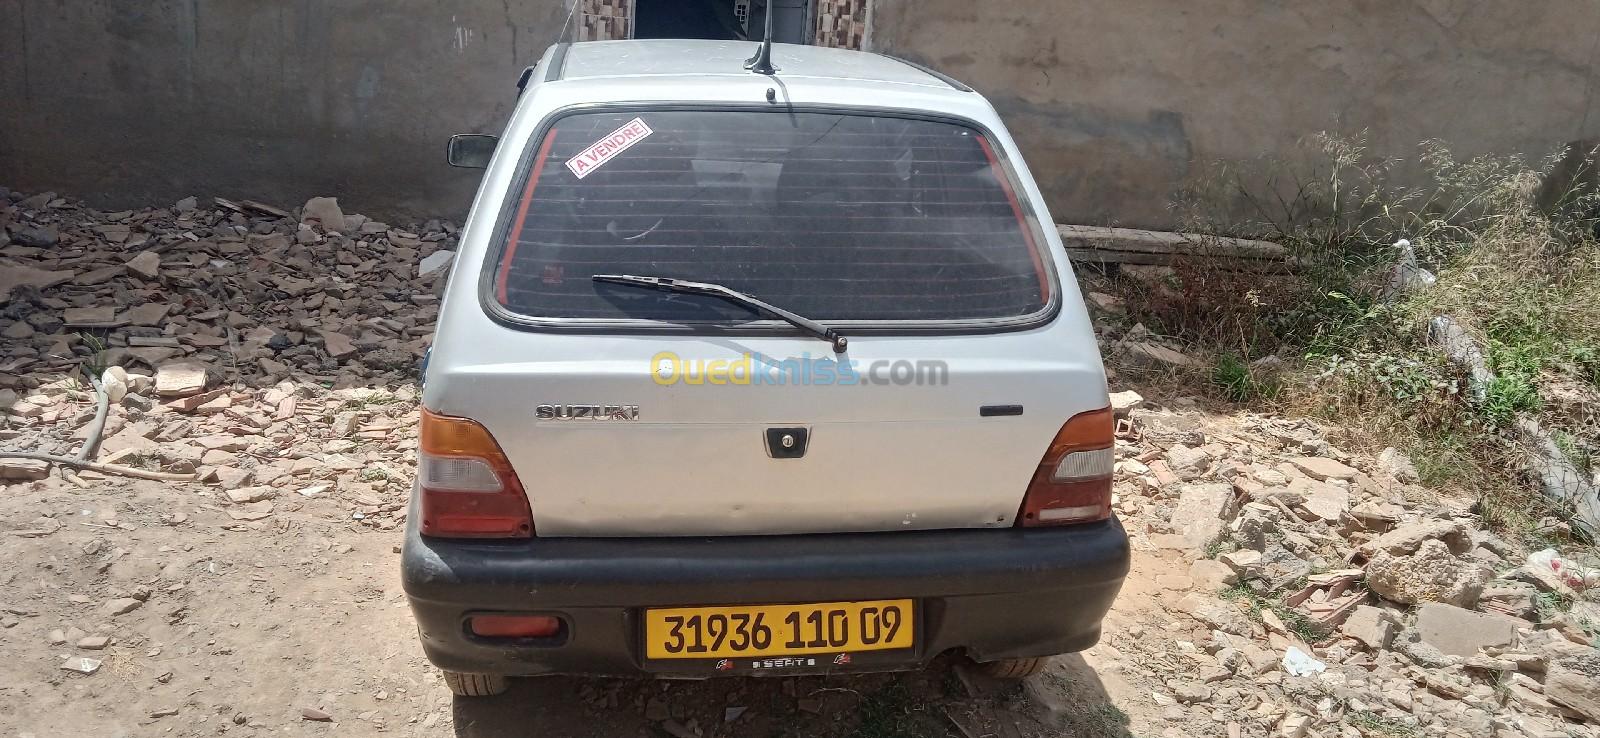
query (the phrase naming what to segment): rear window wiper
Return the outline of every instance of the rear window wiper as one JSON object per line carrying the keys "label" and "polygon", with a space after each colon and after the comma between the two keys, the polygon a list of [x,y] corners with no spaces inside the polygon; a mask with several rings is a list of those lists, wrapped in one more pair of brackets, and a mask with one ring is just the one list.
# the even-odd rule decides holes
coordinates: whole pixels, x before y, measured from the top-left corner
{"label": "rear window wiper", "polygon": [[835,353],[843,353],[848,345],[848,340],[833,329],[814,321],[746,294],[719,284],[691,281],[662,277],[615,274],[597,274],[592,277],[593,282],[630,286],[676,293],[702,295],[714,297],[777,317],[811,335],[830,343]]}

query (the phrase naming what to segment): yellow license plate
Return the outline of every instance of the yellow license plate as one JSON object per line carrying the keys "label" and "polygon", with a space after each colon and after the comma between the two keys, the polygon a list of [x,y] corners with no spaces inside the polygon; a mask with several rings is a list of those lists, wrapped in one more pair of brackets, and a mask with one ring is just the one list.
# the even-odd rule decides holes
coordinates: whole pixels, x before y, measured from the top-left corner
{"label": "yellow license plate", "polygon": [[914,644],[913,600],[897,600],[758,606],[693,607],[647,610],[646,615],[646,654],[648,659],[683,659],[789,655],[882,650],[910,648]]}

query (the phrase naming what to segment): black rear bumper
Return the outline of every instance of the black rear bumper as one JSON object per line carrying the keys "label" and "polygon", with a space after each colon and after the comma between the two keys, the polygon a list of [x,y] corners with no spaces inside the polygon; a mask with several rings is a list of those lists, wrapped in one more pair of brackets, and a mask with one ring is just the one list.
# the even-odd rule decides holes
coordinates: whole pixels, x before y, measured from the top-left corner
{"label": "black rear bumper", "polygon": [[[913,668],[950,649],[963,649],[978,661],[1082,651],[1092,645],[1129,568],[1128,540],[1119,522],[1113,521],[1054,529],[958,530],[856,534],[691,538],[531,539],[508,543],[421,538],[414,523],[408,526],[402,564],[404,584],[427,656],[435,665],[451,671],[521,675],[556,673],[623,675],[650,672],[692,677],[714,675],[712,664],[647,662],[642,658],[641,612],[647,607],[916,599],[917,644],[911,653],[860,654],[849,666],[801,669],[808,672]],[[493,641],[470,635],[465,624],[471,613],[522,612],[559,615],[566,624],[561,637],[542,643]]]}

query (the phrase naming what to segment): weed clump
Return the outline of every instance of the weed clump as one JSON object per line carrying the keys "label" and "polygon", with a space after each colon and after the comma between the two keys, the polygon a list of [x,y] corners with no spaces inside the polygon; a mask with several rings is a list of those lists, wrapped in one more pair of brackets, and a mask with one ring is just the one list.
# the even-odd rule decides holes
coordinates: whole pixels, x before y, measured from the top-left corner
{"label": "weed clump", "polygon": [[[1571,466],[1590,476],[1600,463],[1600,197],[1593,188],[1595,152],[1566,150],[1535,164],[1516,156],[1458,159],[1440,142],[1425,142],[1411,161],[1374,159],[1361,143],[1321,135],[1311,140],[1317,162],[1309,170],[1269,163],[1261,173],[1223,166],[1183,198],[1185,229],[1196,234],[1271,240],[1288,248],[1288,268],[1276,273],[1245,271],[1201,253],[1177,260],[1166,271],[1118,279],[1111,288],[1127,304],[1127,320],[1180,345],[1203,369],[1188,372],[1194,386],[1228,402],[1341,420],[1356,445],[1398,447],[1412,455],[1425,484],[1477,491],[1489,522],[1530,531],[1540,518],[1570,513],[1545,504],[1526,465],[1528,441],[1519,429],[1529,420],[1550,431]],[[1444,355],[1429,324],[1443,319],[1470,335],[1481,360],[1477,373]],[[1252,212],[1248,219],[1216,217],[1202,203],[1226,203],[1228,212]],[[1393,184],[1418,171],[1430,173],[1428,185],[1407,187]]]}

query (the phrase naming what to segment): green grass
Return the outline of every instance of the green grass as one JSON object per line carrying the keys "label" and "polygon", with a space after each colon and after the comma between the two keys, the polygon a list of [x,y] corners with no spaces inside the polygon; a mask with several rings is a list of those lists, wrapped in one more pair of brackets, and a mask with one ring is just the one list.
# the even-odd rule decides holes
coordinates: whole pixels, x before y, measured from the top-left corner
{"label": "green grass", "polygon": [[928,727],[915,712],[916,701],[907,686],[897,680],[874,692],[864,695],[858,710],[859,721],[854,730],[849,734],[850,738],[923,738],[928,735]]}
{"label": "green grass", "polygon": [[1206,559],[1215,559],[1224,554],[1236,550],[1237,546],[1229,539],[1225,537],[1220,537],[1206,544],[1201,556]]}
{"label": "green grass", "polygon": [[1600,348],[1593,345],[1568,345],[1565,352],[1565,360],[1570,363],[1572,372],[1594,386],[1600,387]]}
{"label": "green grass", "polygon": [[89,356],[83,361],[83,370],[97,382],[105,370],[109,367],[105,357],[106,343],[96,334],[85,332],[80,332],[76,335],[89,350]]}
{"label": "green grass", "polygon": [[1534,604],[1540,621],[1544,622],[1570,611],[1572,604],[1560,594],[1553,592],[1537,592],[1534,598]]}
{"label": "green grass", "polygon": [[1525,375],[1511,374],[1498,375],[1488,384],[1483,408],[1483,412],[1487,420],[1496,427],[1509,426],[1517,416],[1523,413],[1539,411],[1541,403],[1538,391],[1533,379]]}
{"label": "green grass", "polygon": [[1270,401],[1278,395],[1281,387],[1274,379],[1257,377],[1249,364],[1234,354],[1224,354],[1218,356],[1212,372],[1211,380],[1214,387],[1221,395],[1232,402],[1241,403]]}
{"label": "green grass", "polygon": [[1548,344],[1538,339],[1523,343],[1507,343],[1497,340],[1491,340],[1489,351],[1490,367],[1496,377],[1487,385],[1482,411],[1489,422],[1496,427],[1509,426],[1519,414],[1537,412],[1542,406],[1538,385],[1540,372],[1549,361]]}
{"label": "green grass", "polygon": [[1581,618],[1578,622],[1579,628],[1589,635],[1591,639],[1600,639],[1600,620],[1595,620],[1587,618]]}
{"label": "green grass", "polygon": [[1461,478],[1470,449],[1467,441],[1455,435],[1449,434],[1440,434],[1413,445],[1411,456],[1422,484],[1431,487],[1442,487]]}
{"label": "green grass", "polygon": [[[1317,643],[1326,636],[1318,630],[1312,621],[1278,601],[1255,591],[1246,583],[1241,583],[1221,592],[1221,598],[1245,605],[1249,618],[1258,623],[1263,623],[1262,613],[1269,610],[1274,613],[1289,631],[1307,644]],[[1285,590],[1297,589],[1303,586],[1303,581],[1289,586]]]}
{"label": "green grass", "polygon": [[1365,736],[1371,737],[1402,738],[1419,738],[1423,735],[1417,728],[1369,711],[1349,712],[1344,719],[1347,723],[1358,730]]}
{"label": "green grass", "polygon": [[1587,452],[1579,446],[1579,439],[1571,433],[1563,432],[1554,433],[1554,439],[1558,448],[1566,459],[1581,473],[1586,475],[1594,473],[1594,458]]}

